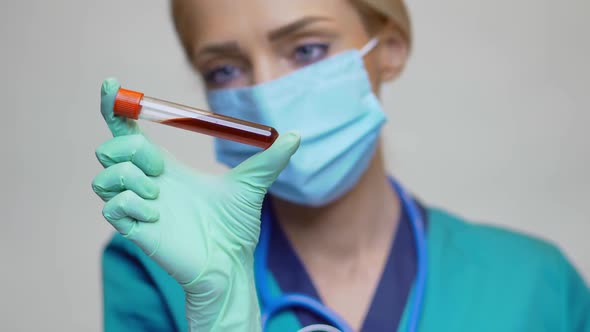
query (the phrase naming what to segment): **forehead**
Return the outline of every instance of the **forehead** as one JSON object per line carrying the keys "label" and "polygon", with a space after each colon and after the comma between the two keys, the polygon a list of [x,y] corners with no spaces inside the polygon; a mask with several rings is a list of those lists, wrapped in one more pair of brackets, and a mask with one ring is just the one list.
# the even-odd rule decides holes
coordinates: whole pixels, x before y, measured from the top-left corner
{"label": "forehead", "polygon": [[328,18],[336,24],[349,25],[358,20],[358,13],[349,0],[179,0],[187,2],[184,7],[188,12],[184,13],[190,21],[189,28],[194,41],[204,41],[226,39],[239,39],[240,35],[254,35],[264,33],[295,21],[307,16],[315,16]]}

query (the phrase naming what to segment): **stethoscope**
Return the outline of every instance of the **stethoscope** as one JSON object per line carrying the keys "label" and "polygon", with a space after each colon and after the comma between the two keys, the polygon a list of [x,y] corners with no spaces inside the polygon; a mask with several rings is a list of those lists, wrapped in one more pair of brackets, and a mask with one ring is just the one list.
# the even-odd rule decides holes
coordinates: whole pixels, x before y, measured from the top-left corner
{"label": "stethoscope", "polygon": [[[332,325],[313,325],[305,327],[297,332],[323,331],[328,332],[352,332],[353,330],[338,314],[312,297],[298,293],[289,293],[278,296],[273,296],[267,278],[267,264],[269,240],[271,227],[270,213],[263,213],[260,238],[255,254],[255,279],[258,295],[262,304],[262,331],[267,331],[267,322],[280,312],[296,307],[306,309],[330,323]],[[415,282],[409,301],[409,307],[406,331],[416,332],[422,308],[426,283],[427,265],[427,253],[424,224],[420,211],[415,201],[409,196],[398,182],[392,179],[390,180],[404,208],[408,214],[416,245],[417,261],[417,269]]]}

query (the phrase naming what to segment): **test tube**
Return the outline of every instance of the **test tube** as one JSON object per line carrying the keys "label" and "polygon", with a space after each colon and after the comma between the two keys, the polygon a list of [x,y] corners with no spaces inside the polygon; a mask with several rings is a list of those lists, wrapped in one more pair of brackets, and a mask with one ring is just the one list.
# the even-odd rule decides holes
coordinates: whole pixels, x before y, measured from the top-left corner
{"label": "test tube", "polygon": [[113,112],[117,115],[133,119],[142,119],[192,131],[216,137],[259,147],[265,149],[271,146],[278,136],[278,132],[274,128],[215,113],[146,96],[140,92],[120,88],[116,94]]}

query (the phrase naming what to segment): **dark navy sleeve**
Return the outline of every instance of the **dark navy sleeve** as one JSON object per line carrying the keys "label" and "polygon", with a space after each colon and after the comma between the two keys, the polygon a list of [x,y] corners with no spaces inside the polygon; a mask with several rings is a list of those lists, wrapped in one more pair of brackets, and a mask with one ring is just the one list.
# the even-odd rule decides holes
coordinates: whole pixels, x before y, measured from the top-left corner
{"label": "dark navy sleeve", "polygon": [[167,306],[156,285],[135,254],[137,248],[131,243],[119,235],[115,236],[104,251],[102,261],[104,308],[104,331],[109,332],[132,331],[153,332],[160,331],[178,331]]}

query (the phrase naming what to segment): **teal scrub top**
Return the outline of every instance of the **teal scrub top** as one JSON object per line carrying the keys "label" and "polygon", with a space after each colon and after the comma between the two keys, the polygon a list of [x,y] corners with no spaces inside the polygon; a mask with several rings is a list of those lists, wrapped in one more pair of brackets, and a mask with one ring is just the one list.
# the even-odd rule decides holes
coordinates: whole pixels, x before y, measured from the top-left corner
{"label": "teal scrub top", "polygon": [[[423,309],[419,324],[419,331],[573,331],[590,332],[590,290],[573,267],[556,247],[537,239],[495,227],[471,223],[437,209],[428,209],[428,221],[427,238],[429,267]],[[187,331],[184,308],[184,293],[180,286],[162,269],[132,243],[119,235],[115,235],[103,252],[104,331]],[[295,316],[288,311],[274,318],[269,325],[269,332],[296,331],[301,328]],[[408,304],[398,331],[405,331]],[[271,274],[270,283],[276,295],[281,293]]]}

